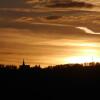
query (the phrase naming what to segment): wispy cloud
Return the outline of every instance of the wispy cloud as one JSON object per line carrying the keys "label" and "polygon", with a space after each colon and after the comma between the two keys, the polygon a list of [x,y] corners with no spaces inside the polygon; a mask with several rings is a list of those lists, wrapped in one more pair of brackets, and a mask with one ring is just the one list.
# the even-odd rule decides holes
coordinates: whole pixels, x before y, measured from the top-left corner
{"label": "wispy cloud", "polygon": [[95,32],[90,29],[86,27],[75,27],[86,32],[87,33],[91,34],[95,34],[100,35],[100,31],[99,33]]}

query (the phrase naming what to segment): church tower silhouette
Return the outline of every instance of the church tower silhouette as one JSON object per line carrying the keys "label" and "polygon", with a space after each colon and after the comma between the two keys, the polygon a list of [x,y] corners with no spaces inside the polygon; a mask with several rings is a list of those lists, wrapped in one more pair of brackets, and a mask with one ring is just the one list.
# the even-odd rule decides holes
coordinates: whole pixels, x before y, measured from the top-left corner
{"label": "church tower silhouette", "polygon": [[19,66],[20,69],[29,69],[30,67],[30,65],[25,64],[25,60],[23,58],[23,62],[22,65]]}

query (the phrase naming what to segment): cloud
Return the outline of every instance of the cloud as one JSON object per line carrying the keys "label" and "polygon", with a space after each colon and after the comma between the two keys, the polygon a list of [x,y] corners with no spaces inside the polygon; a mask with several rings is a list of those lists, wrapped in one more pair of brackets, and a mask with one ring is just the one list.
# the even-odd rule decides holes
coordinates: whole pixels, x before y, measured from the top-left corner
{"label": "cloud", "polygon": [[89,34],[95,34],[100,35],[100,31],[99,33],[95,32],[90,29],[86,27],[76,27],[76,28],[84,31]]}
{"label": "cloud", "polygon": [[61,8],[66,7],[85,7],[90,8],[94,6],[93,4],[80,1],[80,2],[72,0],[68,0],[64,1],[66,0],[62,1],[64,0],[60,0],[57,2],[56,0],[54,1],[50,0],[52,1],[46,5],[49,7],[63,7]]}
{"label": "cloud", "polygon": [[85,1],[81,1],[81,0],[80,1],[78,0],[74,1],[76,0],[47,0],[49,1],[42,0],[38,1],[40,0],[28,0],[27,3],[32,4],[35,6],[39,7],[40,6],[54,7],[86,7],[90,8],[93,7],[93,3]]}
{"label": "cloud", "polygon": [[41,6],[45,7],[43,6],[52,7],[93,7],[93,4],[82,2],[75,1],[71,0],[67,1],[69,0],[65,1],[66,0],[62,1],[64,0],[55,1],[51,0],[52,1],[48,1],[48,3],[43,1],[44,2],[37,0],[0,0],[0,8],[27,8],[32,9],[32,8],[37,6],[38,7],[43,7]]}

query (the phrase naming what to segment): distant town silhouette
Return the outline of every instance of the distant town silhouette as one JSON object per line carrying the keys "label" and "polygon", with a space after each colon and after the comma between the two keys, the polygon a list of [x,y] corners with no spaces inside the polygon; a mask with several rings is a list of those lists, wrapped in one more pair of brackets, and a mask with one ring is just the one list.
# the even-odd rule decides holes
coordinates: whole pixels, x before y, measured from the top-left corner
{"label": "distant town silhouette", "polygon": [[8,65],[0,64],[0,87],[13,88],[33,88],[35,90],[41,90],[39,89],[45,90],[52,89],[57,88],[55,89],[76,88],[82,88],[87,87],[87,88],[91,87],[92,88],[99,87],[100,79],[100,64],[99,62],[97,63],[94,62],[81,64],[68,64],[52,66],[49,66],[45,68],[41,68],[41,66],[40,65],[36,65],[32,67],[30,67],[30,65],[25,64],[25,61],[23,60],[22,64],[18,67],[14,65]]}

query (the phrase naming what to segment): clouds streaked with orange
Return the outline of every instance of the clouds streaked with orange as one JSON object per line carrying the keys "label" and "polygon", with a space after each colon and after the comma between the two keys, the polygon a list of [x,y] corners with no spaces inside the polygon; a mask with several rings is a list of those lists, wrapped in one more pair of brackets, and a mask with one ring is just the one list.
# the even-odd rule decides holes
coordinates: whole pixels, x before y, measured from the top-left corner
{"label": "clouds streaked with orange", "polygon": [[[1,36],[0,43],[1,43],[0,50],[0,54],[2,59],[0,59],[1,63],[14,63],[19,64],[22,59],[25,58],[29,64],[38,64],[47,65],[62,64],[70,62],[64,59],[68,59],[72,56],[81,56],[79,57],[86,56],[95,56],[96,52],[98,51],[100,47],[98,42],[94,42],[91,40],[78,39],[78,40],[74,38],[70,39],[67,39],[67,35],[65,35],[66,37],[66,39],[56,39],[44,38],[40,36],[36,35],[36,34],[29,30],[8,29],[0,29]],[[49,32],[48,35],[49,37]]]}
{"label": "clouds streaked with orange", "polygon": [[[21,62],[23,58],[27,61],[27,63],[32,65],[35,64],[40,64],[43,66],[69,63],[70,61],[75,62],[83,62],[78,60],[81,58],[90,57],[87,59],[91,59],[92,55],[94,57],[97,62],[100,56],[99,50],[100,52],[100,35],[94,34],[90,34],[90,32],[86,33],[86,32],[76,27],[85,27],[93,31],[94,32],[99,33],[100,31],[100,22],[99,24],[100,13],[98,12],[92,12],[88,10],[73,9],[55,9],[55,10],[51,8],[45,9],[46,8],[39,9],[33,8],[33,5],[32,5],[25,0],[16,1],[10,0],[9,2],[4,0],[5,1],[0,1],[0,5],[3,4],[0,7],[0,56],[0,63],[11,64],[15,64],[19,65]],[[14,5],[10,4],[9,6],[10,1],[14,1]]]}

